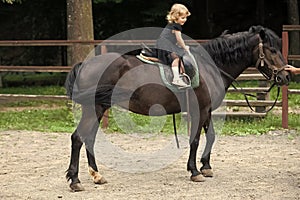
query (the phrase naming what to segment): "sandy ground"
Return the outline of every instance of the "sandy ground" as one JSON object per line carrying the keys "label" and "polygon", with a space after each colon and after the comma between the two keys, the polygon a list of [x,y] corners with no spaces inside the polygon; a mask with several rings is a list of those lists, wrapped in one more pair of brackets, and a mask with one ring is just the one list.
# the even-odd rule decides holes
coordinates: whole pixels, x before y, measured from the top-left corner
{"label": "sandy ground", "polygon": [[[215,177],[207,178],[205,182],[197,183],[190,181],[190,173],[186,171],[186,163],[188,156],[188,149],[184,149],[183,154],[171,164],[161,169],[149,172],[135,173],[124,172],[99,164],[100,171],[109,183],[102,185],[95,185],[88,173],[87,160],[83,150],[80,161],[80,171],[79,176],[86,191],[74,193],[70,190],[65,178],[65,171],[68,167],[70,154],[70,134],[64,133],[46,133],[22,131],[5,131],[0,133],[0,199],[125,199],[237,199],[263,199],[267,200],[300,199],[300,135],[290,131],[276,131],[267,135],[239,137],[229,136],[218,136],[211,157]],[[134,137],[130,135],[118,134],[110,134],[109,139],[124,149],[129,149],[157,148],[165,145],[160,143],[170,140],[165,136],[160,136],[150,139],[146,137]],[[156,162],[160,162],[159,157]]]}

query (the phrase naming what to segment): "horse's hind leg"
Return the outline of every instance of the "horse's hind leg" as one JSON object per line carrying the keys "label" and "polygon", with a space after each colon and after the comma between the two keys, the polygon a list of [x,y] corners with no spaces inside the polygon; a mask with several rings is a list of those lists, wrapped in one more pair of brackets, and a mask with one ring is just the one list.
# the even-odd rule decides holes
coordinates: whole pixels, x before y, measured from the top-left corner
{"label": "horse's hind leg", "polygon": [[88,158],[89,172],[92,177],[95,184],[102,184],[107,183],[106,179],[98,172],[98,170],[95,159],[94,148],[95,140],[100,121],[101,120],[106,109],[102,106],[98,105],[96,107],[96,113],[98,121],[94,124],[93,130],[92,133],[94,134],[90,134],[88,138],[87,138],[85,142],[87,157]]}
{"label": "horse's hind leg", "polygon": [[206,145],[204,151],[202,155],[201,162],[203,165],[200,169],[204,177],[213,177],[213,174],[212,169],[210,165],[210,156],[213,144],[215,140],[215,133],[212,120],[208,120],[208,124],[207,122],[204,127],[206,138]]}
{"label": "horse's hind leg", "polygon": [[106,179],[98,172],[98,170],[95,159],[94,154],[94,152],[89,152],[91,151],[87,149],[87,153],[89,168],[89,172],[92,177],[95,184],[103,184],[107,183]]}
{"label": "horse's hind leg", "polygon": [[95,110],[98,111],[92,106],[82,106],[82,116],[79,124],[76,130],[71,137],[72,144],[71,157],[69,168],[68,168],[66,177],[70,183],[70,188],[74,191],[81,191],[85,189],[82,186],[78,177],[80,149],[84,141],[88,154],[89,164],[91,169],[93,169],[93,173],[94,177],[98,176],[98,172],[94,157],[93,150],[94,141],[99,125],[99,121],[100,119],[98,114],[96,114]]}
{"label": "horse's hind leg", "polygon": [[83,144],[77,131],[76,129],[75,131],[71,137],[72,146],[71,147],[71,158],[68,170],[67,171],[66,177],[69,182],[70,180],[70,188],[74,191],[81,191],[85,189],[82,186],[78,177],[79,158],[80,154],[80,150]]}

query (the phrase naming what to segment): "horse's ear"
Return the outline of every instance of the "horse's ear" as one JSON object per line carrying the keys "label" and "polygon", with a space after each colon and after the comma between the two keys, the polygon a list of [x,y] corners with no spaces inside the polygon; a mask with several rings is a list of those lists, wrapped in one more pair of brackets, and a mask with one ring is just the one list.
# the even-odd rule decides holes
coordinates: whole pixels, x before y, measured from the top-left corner
{"label": "horse's ear", "polygon": [[259,34],[261,39],[264,40],[264,39],[266,35],[264,27],[263,27],[259,25],[258,26],[254,26],[250,27],[249,32],[256,34],[258,33]]}
{"label": "horse's ear", "polygon": [[249,30],[250,33],[256,33],[256,26],[251,26]]}
{"label": "horse's ear", "polygon": [[229,30],[224,30],[226,31],[223,31],[220,37],[222,37],[229,33]]}
{"label": "horse's ear", "polygon": [[258,26],[251,26],[249,30],[249,32],[254,33],[258,33],[265,28],[260,25],[256,25]]}
{"label": "horse's ear", "polygon": [[266,35],[264,28],[263,30],[262,28],[259,32],[260,37],[263,41]]}

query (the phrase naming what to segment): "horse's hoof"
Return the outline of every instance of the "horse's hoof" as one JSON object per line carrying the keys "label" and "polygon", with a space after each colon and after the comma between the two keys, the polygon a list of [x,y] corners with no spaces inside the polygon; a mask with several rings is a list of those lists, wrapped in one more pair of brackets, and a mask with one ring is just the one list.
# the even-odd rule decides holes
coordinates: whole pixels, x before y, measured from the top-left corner
{"label": "horse's hoof", "polygon": [[81,183],[76,183],[72,184],[71,182],[70,187],[73,192],[85,191],[84,190],[84,188]]}
{"label": "horse's hoof", "polygon": [[202,175],[205,177],[213,177],[213,173],[212,169],[204,169],[202,170],[201,171]]}
{"label": "horse's hoof", "polygon": [[94,183],[97,184],[103,184],[107,183],[107,181],[104,177],[100,177],[102,178],[96,179],[98,178],[94,179]]}
{"label": "horse's hoof", "polygon": [[93,178],[94,183],[97,184],[103,184],[107,183],[106,179],[97,171],[96,171],[91,167],[89,167],[89,172],[90,174]]}
{"label": "horse's hoof", "polygon": [[194,182],[204,182],[205,180],[204,176],[201,174],[195,176],[191,176],[191,180]]}

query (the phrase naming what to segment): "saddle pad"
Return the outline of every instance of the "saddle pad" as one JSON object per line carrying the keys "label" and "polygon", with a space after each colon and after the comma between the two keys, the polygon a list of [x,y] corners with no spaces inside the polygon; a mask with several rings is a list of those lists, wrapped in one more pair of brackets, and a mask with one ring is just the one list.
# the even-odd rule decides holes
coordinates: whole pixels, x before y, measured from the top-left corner
{"label": "saddle pad", "polygon": [[[181,92],[190,87],[185,88],[181,88],[172,84],[173,74],[173,73],[170,66],[165,65],[161,63],[155,62],[145,59],[139,55],[136,56],[136,57],[143,62],[149,64],[157,66],[159,69],[162,80],[165,86],[169,89],[174,92]],[[199,85],[199,74],[198,67],[194,67],[195,74],[192,78],[191,76],[191,87],[194,88],[198,87]]]}

